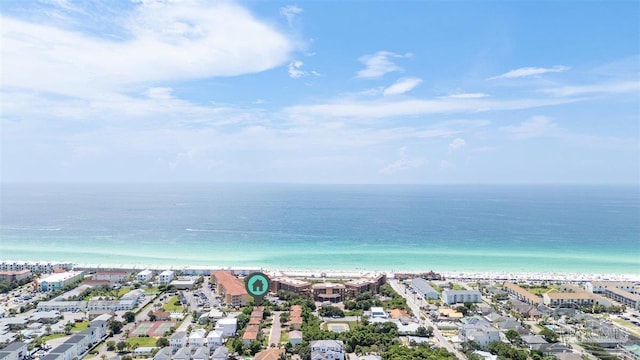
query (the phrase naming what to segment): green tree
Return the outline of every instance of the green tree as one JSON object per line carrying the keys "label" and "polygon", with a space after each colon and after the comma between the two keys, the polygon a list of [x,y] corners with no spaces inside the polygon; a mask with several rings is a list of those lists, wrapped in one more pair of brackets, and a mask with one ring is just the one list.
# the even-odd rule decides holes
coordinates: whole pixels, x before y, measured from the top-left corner
{"label": "green tree", "polygon": [[116,344],[116,348],[120,353],[125,352],[123,351],[127,348],[127,344],[123,341],[121,341]]}
{"label": "green tree", "polygon": [[505,334],[506,338],[512,343],[518,343],[521,341],[521,337],[519,333],[515,330],[511,329],[505,332]]}
{"label": "green tree", "polygon": [[540,331],[539,335],[543,337],[546,341],[550,343],[554,343],[558,342],[558,334],[557,334],[552,330],[546,327],[545,327]]}
{"label": "green tree", "polygon": [[156,346],[161,348],[169,346],[169,341],[167,338],[163,337],[159,338],[158,339],[156,342]]}
{"label": "green tree", "polygon": [[112,334],[116,334],[120,332],[123,326],[122,322],[115,320],[109,324],[109,330],[110,330]]}
{"label": "green tree", "polygon": [[128,311],[123,314],[123,316],[124,320],[128,323],[131,323],[135,321],[135,313],[131,311]]}
{"label": "green tree", "polygon": [[114,351],[116,347],[116,342],[112,340],[110,340],[106,342],[107,347],[107,351]]}

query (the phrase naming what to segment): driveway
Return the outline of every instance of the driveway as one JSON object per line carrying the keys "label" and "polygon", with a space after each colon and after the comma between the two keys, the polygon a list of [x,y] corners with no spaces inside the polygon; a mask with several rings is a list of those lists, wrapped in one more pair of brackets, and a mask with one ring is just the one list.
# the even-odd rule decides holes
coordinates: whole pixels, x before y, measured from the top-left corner
{"label": "driveway", "polygon": [[281,328],[280,315],[284,312],[280,311],[274,311],[273,314],[274,319],[273,319],[269,340],[269,346],[272,344],[278,345],[280,341],[281,333]]}

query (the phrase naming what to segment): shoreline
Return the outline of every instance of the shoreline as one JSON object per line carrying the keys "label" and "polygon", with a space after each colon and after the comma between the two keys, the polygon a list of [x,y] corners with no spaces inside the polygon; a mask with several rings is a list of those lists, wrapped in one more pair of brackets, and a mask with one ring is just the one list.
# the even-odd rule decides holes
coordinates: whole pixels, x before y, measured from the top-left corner
{"label": "shoreline", "polygon": [[120,263],[114,264],[76,263],[68,261],[3,260],[1,260],[5,262],[26,263],[57,263],[70,264],[73,269],[97,270],[102,269],[124,269],[134,271],[149,269],[154,271],[173,270],[183,271],[187,275],[205,275],[212,270],[228,270],[243,274],[247,274],[256,271],[261,271],[273,276],[319,278],[355,278],[364,277],[368,275],[385,273],[388,277],[394,277],[395,274],[418,274],[433,271],[442,275],[447,279],[492,280],[543,281],[566,281],[575,282],[598,281],[629,281],[640,282],[640,273],[620,273],[610,272],[606,273],[588,272],[536,271],[490,271],[482,270],[440,271],[436,268],[424,268],[408,270],[351,268],[339,269],[293,268],[243,265],[231,266],[218,265],[134,264],[126,264]]}

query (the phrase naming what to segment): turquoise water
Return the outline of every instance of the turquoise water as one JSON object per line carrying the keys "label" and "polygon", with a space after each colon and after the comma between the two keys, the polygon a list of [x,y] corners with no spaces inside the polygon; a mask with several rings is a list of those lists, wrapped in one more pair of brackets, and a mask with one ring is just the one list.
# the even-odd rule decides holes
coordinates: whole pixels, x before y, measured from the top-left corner
{"label": "turquoise water", "polygon": [[318,269],[425,270],[450,271],[640,273],[640,195],[637,187],[612,186],[393,186],[276,185],[24,185],[3,185],[0,260],[51,260],[98,264],[259,266],[269,268]]}

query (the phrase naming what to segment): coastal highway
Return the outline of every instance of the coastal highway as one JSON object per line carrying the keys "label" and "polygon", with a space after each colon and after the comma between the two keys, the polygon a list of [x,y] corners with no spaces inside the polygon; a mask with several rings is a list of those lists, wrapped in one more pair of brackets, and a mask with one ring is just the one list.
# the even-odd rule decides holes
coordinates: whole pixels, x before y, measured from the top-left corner
{"label": "coastal highway", "polygon": [[459,360],[466,360],[467,358],[465,354],[455,349],[449,341],[444,337],[440,331],[430,319],[429,315],[424,313],[420,308],[420,304],[421,300],[416,301],[413,296],[405,291],[405,287],[396,280],[394,279],[389,279],[388,282],[395,291],[406,299],[409,306],[412,310],[420,325],[427,327],[431,326],[433,329],[433,334],[439,346],[454,354]]}

